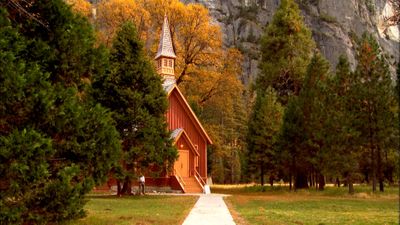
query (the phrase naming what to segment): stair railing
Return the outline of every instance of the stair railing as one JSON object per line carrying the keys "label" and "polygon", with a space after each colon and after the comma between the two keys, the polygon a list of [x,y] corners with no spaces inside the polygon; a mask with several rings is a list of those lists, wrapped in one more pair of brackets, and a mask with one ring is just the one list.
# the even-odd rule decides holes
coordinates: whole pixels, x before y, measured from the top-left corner
{"label": "stair railing", "polygon": [[177,178],[178,182],[181,184],[182,188],[184,188],[186,184],[181,176],[176,169],[174,169],[174,173]]}
{"label": "stair railing", "polygon": [[195,173],[194,175],[196,179],[199,183],[201,186],[203,190],[204,188],[204,186],[206,183],[202,178],[198,171],[196,170],[195,169]]}

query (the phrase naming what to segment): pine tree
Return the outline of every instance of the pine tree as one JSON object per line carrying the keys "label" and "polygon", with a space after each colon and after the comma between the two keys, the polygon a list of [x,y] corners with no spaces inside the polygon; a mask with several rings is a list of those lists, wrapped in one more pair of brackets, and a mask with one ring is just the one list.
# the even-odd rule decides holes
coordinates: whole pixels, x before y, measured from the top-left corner
{"label": "pine tree", "polygon": [[[78,48],[69,47],[78,39],[68,40],[68,37],[79,36],[83,39],[94,40],[90,26],[80,18],[74,17],[63,1],[36,1],[26,5],[28,12],[15,11],[11,4],[6,4],[6,12],[1,9],[0,18],[0,75],[0,100],[1,154],[0,158],[2,179],[1,184],[1,211],[0,224],[36,224],[50,222],[57,222],[83,216],[84,195],[90,191],[94,185],[102,183],[111,167],[116,161],[120,146],[118,135],[109,112],[86,96],[89,87],[83,80],[98,64],[88,62],[83,58],[96,58],[98,55],[92,43],[82,40],[82,48],[87,50],[81,55]],[[63,55],[59,50],[69,48],[73,59]],[[73,29],[65,30],[63,24],[73,25]],[[40,29],[46,30],[46,35],[40,36]],[[60,21],[57,26],[53,26],[52,20]],[[27,17],[26,12],[31,13],[36,17]],[[54,56],[60,59],[48,63]],[[51,10],[51,16],[43,17]],[[83,70],[78,68],[90,68]]]}
{"label": "pine tree", "polygon": [[281,125],[283,113],[283,108],[279,102],[278,103],[276,92],[270,87],[264,92],[260,90],[257,93],[256,101],[254,106],[254,110],[249,122],[248,141],[248,150],[249,166],[253,168],[253,171],[260,171],[260,181],[261,185],[264,185],[264,176],[269,172],[270,176],[273,176],[276,163],[275,159],[276,157],[276,137],[279,131]]}
{"label": "pine tree", "polygon": [[328,86],[329,96],[325,100],[328,120],[324,127],[330,133],[325,138],[329,151],[327,155],[326,167],[330,174],[337,177],[342,176],[346,179],[346,183],[349,189],[349,194],[354,194],[353,180],[355,175],[358,171],[358,162],[360,158],[360,148],[355,140],[359,138],[359,134],[354,128],[353,123],[355,119],[355,115],[353,110],[352,101],[355,98],[350,90],[355,80],[355,74],[350,69],[349,61],[343,56],[341,56],[336,67],[336,75],[328,81]]}
{"label": "pine tree", "polygon": [[66,86],[75,86],[80,88],[86,83],[82,83],[82,79],[89,79],[99,69],[99,59],[104,59],[100,56],[103,49],[94,48],[95,38],[92,27],[86,18],[81,15],[74,14],[64,1],[60,0],[53,1],[51,0],[38,1],[32,0],[26,0],[17,7],[13,3],[7,4],[0,3],[7,9],[13,22],[19,25],[19,32],[25,37],[34,40],[28,44],[30,51],[25,51],[25,57],[37,62],[43,68],[50,73],[50,78],[52,82],[57,82]]}
{"label": "pine tree", "polygon": [[265,33],[261,40],[261,51],[262,57],[259,66],[261,71],[256,82],[256,87],[265,91],[271,85],[277,92],[281,103],[286,105],[290,97],[294,95],[297,96],[300,92],[301,87],[303,82],[307,67],[311,59],[315,44],[312,38],[310,30],[305,26],[298,6],[294,0],[282,0],[280,5],[275,13],[271,22],[266,29]]}
{"label": "pine tree", "polygon": [[394,151],[393,170],[395,176],[397,177],[398,183],[400,185],[400,163],[396,163],[400,161],[400,112],[400,61],[398,62],[397,63],[397,69],[396,86],[395,95],[397,102],[397,113],[396,118],[397,122],[396,122],[398,129],[396,130],[397,132],[393,142],[397,143],[398,145],[393,149],[398,149]]}
{"label": "pine tree", "polygon": [[303,152],[306,152],[305,164],[310,164],[310,174],[314,173],[315,175],[314,179],[317,184],[319,190],[323,190],[325,185],[324,171],[326,163],[329,159],[325,156],[328,150],[325,139],[328,135],[332,135],[332,131],[326,130],[327,116],[327,106],[325,100],[327,96],[327,90],[326,82],[330,74],[330,68],[327,60],[316,51],[307,70],[307,71],[303,86],[299,96],[299,101],[301,101],[304,122],[306,134],[306,138],[303,144]]}
{"label": "pine tree", "polygon": [[[29,116],[35,110],[36,106],[45,106],[49,105],[46,96],[51,94],[51,88],[50,83],[40,79],[44,76],[39,67],[33,63],[28,63],[18,57],[26,47],[26,43],[19,35],[16,30],[11,27],[5,11],[0,7],[0,87],[0,130],[1,134],[0,143],[0,171],[1,175],[0,186],[0,224],[20,224],[31,214],[28,210],[33,207],[28,204],[37,194],[39,187],[48,183],[47,179],[49,175],[49,163],[46,159],[54,155],[54,150],[51,146],[51,140],[33,128],[30,128],[20,131],[16,128],[20,127],[25,128],[29,121]],[[16,200],[11,200],[12,196]]]}
{"label": "pine tree", "polygon": [[325,82],[329,74],[329,63],[317,52],[312,59],[307,71],[305,79],[300,93],[298,97],[290,101],[286,110],[279,140],[282,150],[283,158],[290,162],[289,169],[290,176],[294,176],[294,185],[295,189],[308,188],[307,178],[310,173],[314,172],[318,174],[317,179],[319,183],[318,187],[322,190],[325,184],[322,172],[324,164],[323,159],[325,156],[325,140],[324,125],[326,118],[323,99],[326,97],[325,86]]}
{"label": "pine tree", "polygon": [[396,92],[395,94],[398,99],[399,109],[400,107],[400,62],[398,62],[397,74],[396,81]]}
{"label": "pine tree", "polygon": [[[293,97],[288,103],[285,109],[283,119],[282,125],[279,133],[278,140],[279,152],[280,158],[280,162],[283,166],[288,169],[286,174],[289,179],[290,190],[293,186],[292,181],[293,177],[297,180],[302,182],[305,187],[308,187],[307,182],[303,182],[307,179],[306,175],[308,170],[301,163],[297,163],[298,159],[303,159],[301,143],[302,144],[305,137],[305,130],[304,121],[302,115],[302,109],[298,97]],[[295,188],[301,186],[298,184],[294,184]]]}
{"label": "pine tree", "polygon": [[[262,58],[259,65],[261,71],[255,83],[255,90],[265,92],[268,87],[271,87],[277,92],[278,100],[282,105],[289,105],[285,112],[285,118],[288,122],[283,124],[282,130],[279,136],[281,141],[279,143],[281,151],[279,155],[280,159],[289,157],[288,149],[292,149],[294,154],[290,155],[290,160],[285,162],[290,169],[289,173],[290,183],[292,175],[299,177],[299,175],[291,174],[295,171],[297,154],[301,152],[298,146],[287,143],[282,140],[296,134],[289,133],[298,129],[302,129],[302,121],[299,112],[300,108],[299,102],[295,99],[290,105],[290,99],[294,96],[298,96],[302,86],[307,66],[310,61],[315,44],[312,39],[311,33],[305,26],[297,4],[292,0],[283,0],[275,13],[271,22],[267,27],[264,35],[261,40],[261,50]],[[299,124],[288,124],[289,121],[296,122]],[[291,139],[286,139],[291,142]]]}
{"label": "pine tree", "polygon": [[394,96],[394,87],[391,80],[387,64],[378,44],[371,35],[364,34],[360,43],[357,56],[358,64],[355,73],[355,81],[351,90],[355,98],[352,105],[356,114],[355,129],[360,133],[359,144],[363,146],[368,152],[371,162],[372,173],[373,191],[376,191],[376,186],[378,181],[380,191],[384,191],[383,180],[383,153],[390,145],[390,138],[394,133],[396,129],[395,122],[395,116],[393,110],[395,103]]}
{"label": "pine tree", "polygon": [[131,180],[135,175],[136,169],[146,169],[153,163],[161,168],[172,165],[177,156],[177,151],[172,145],[167,128],[165,115],[167,108],[167,99],[161,83],[161,78],[154,70],[150,61],[146,57],[143,51],[143,46],[139,38],[135,28],[131,23],[126,23],[120,29],[115,38],[111,55],[111,71],[103,76],[98,78],[94,84],[95,91],[94,96],[104,106],[111,110],[118,130],[122,139],[124,167],[119,175],[119,181],[123,181],[124,185],[121,189],[119,182],[118,194],[131,194]]}

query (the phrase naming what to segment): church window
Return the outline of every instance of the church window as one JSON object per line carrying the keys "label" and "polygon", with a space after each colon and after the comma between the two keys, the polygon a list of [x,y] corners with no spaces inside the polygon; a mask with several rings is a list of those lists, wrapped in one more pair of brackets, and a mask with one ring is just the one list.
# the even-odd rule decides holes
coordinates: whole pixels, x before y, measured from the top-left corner
{"label": "church window", "polygon": [[162,60],[164,61],[164,66],[167,67],[167,59]]}
{"label": "church window", "polygon": [[169,67],[173,68],[172,67],[172,60],[170,58],[169,63]]}

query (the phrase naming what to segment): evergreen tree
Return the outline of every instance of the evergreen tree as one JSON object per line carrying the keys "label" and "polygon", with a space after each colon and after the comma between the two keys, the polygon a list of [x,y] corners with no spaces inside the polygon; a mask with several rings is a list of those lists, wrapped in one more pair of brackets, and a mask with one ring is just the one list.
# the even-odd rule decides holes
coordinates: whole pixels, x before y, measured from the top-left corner
{"label": "evergreen tree", "polygon": [[97,72],[98,69],[102,69],[100,60],[105,61],[102,48],[94,48],[95,38],[92,27],[86,18],[81,15],[74,14],[63,0],[45,0],[41,1],[27,0],[15,7],[14,2],[6,3],[1,3],[8,11],[13,23],[19,26],[19,32],[29,40],[35,40],[28,43],[29,51],[25,51],[25,57],[37,62],[40,66],[50,73],[50,80],[61,84],[65,86],[74,86],[81,88],[86,84],[81,80],[86,78],[90,79],[93,74]]}
{"label": "evergreen tree", "polygon": [[260,171],[260,181],[261,185],[264,185],[264,177],[269,171],[269,175],[272,176],[276,169],[274,165],[276,165],[276,137],[279,131],[281,125],[283,113],[283,108],[279,102],[278,103],[276,92],[270,87],[264,92],[260,90],[257,93],[256,101],[254,106],[254,110],[249,122],[248,141],[248,150],[249,166],[253,168],[253,171]]}
{"label": "evergreen tree", "polygon": [[383,152],[390,148],[391,143],[390,138],[396,133],[395,118],[395,113],[393,109],[395,108],[394,90],[387,64],[378,44],[371,35],[364,34],[360,43],[357,56],[358,62],[355,73],[355,80],[351,90],[355,98],[352,103],[356,119],[354,125],[356,130],[360,133],[359,139],[359,145],[366,149],[370,159],[370,164],[372,172],[373,191],[376,191],[376,186],[378,181],[380,191],[384,190],[383,181],[384,183],[383,168]]}
{"label": "evergreen tree", "polygon": [[351,72],[347,58],[341,56],[336,67],[336,75],[328,81],[328,87],[329,94],[325,101],[327,112],[328,121],[325,125],[325,129],[330,132],[325,139],[330,151],[328,152],[327,156],[326,167],[330,174],[337,177],[342,176],[346,179],[350,194],[354,194],[353,180],[355,175],[358,171],[359,166],[358,162],[360,158],[360,153],[361,149],[356,141],[359,136],[359,132],[354,129],[353,123],[355,119],[352,103],[353,96],[350,90],[355,79],[354,73]]}
{"label": "evergreen tree", "polygon": [[308,188],[307,177],[312,172],[316,173],[320,189],[323,189],[325,184],[322,172],[324,165],[324,158],[326,158],[326,152],[324,126],[326,115],[323,99],[326,97],[325,82],[329,74],[329,63],[317,52],[312,59],[308,67],[307,72],[302,89],[298,97],[290,101],[286,110],[279,140],[282,149],[283,159],[290,162],[289,169],[290,176],[294,176],[294,185],[295,189]]}
{"label": "evergreen tree", "polygon": [[[35,111],[35,106],[45,106],[49,105],[45,96],[52,95],[50,83],[40,79],[44,76],[37,65],[33,63],[27,63],[18,57],[26,47],[26,44],[19,35],[16,30],[11,27],[4,9],[0,8],[0,87],[0,130],[1,134],[0,143],[0,172],[1,176],[0,185],[0,224],[19,224],[35,213],[27,211],[33,206],[29,205],[33,198],[37,196],[41,185],[48,183],[47,178],[49,175],[48,163],[47,158],[54,154],[54,149],[51,148],[51,140],[45,137],[33,128],[19,131],[17,127],[25,128],[29,120],[29,116]],[[15,198],[15,202],[11,200],[11,197]]]}
{"label": "evergreen tree", "polygon": [[[282,125],[280,131],[278,138],[279,153],[281,161],[282,166],[289,169],[285,172],[289,179],[290,190],[293,186],[292,182],[293,176],[297,182],[294,186],[301,188],[300,186],[308,187],[306,180],[307,180],[307,168],[303,167],[306,166],[298,162],[298,159],[304,159],[304,157],[301,145],[305,137],[305,129],[300,102],[297,97],[293,97],[288,103],[287,107],[285,108]],[[302,181],[302,185],[299,184],[299,181]]]}
{"label": "evergreen tree", "polygon": [[[49,42],[38,37],[33,32],[29,34],[23,31],[29,27],[34,30],[38,22],[30,17],[22,16],[12,8],[7,8],[8,14],[2,9],[0,15],[0,124],[1,130],[0,147],[0,168],[2,176],[1,185],[1,204],[0,223],[5,224],[36,224],[50,222],[57,222],[78,217],[83,215],[84,195],[90,191],[95,184],[99,184],[105,180],[107,172],[116,161],[120,145],[118,141],[118,134],[114,128],[113,121],[109,113],[90,99],[85,97],[85,89],[90,88],[79,79],[75,81],[76,85],[52,79],[58,73],[43,63],[48,60],[46,52],[55,51],[56,45],[50,45]],[[63,17],[64,14],[68,15],[69,8],[61,1],[53,1],[52,9],[55,14],[48,21],[57,16],[60,21],[70,19],[79,28],[73,32],[78,32],[80,26],[87,26],[73,17]],[[44,9],[40,7],[42,2],[35,1],[31,6],[36,9],[39,15]],[[47,28],[48,36],[56,35],[56,27]],[[73,71],[74,64],[63,65],[64,69]],[[41,46],[41,52],[35,52],[34,46]],[[61,67],[60,62],[56,63],[51,68]],[[92,38],[93,34],[89,33],[87,38]],[[78,92],[77,86],[83,87]],[[95,47],[88,45],[88,49]],[[62,46],[62,41],[57,46]]]}
{"label": "evergreen tree", "polygon": [[315,44],[312,38],[310,30],[305,26],[298,6],[294,0],[282,0],[278,8],[275,13],[271,22],[266,29],[265,33],[261,40],[261,53],[262,57],[259,66],[261,71],[256,82],[256,88],[264,90],[271,85],[277,92],[281,103],[286,105],[291,95],[298,96],[303,82],[307,67],[310,61]]}
{"label": "evergreen tree", "polygon": [[396,89],[395,94],[397,102],[397,118],[396,116],[397,124],[396,122],[398,129],[395,131],[397,131],[397,135],[394,141],[394,142],[398,144],[398,146],[394,149],[397,149],[397,151],[394,151],[394,157],[392,157],[396,160],[393,160],[394,164],[393,169],[395,171],[393,171],[396,178],[392,180],[398,180],[398,184],[400,185],[400,164],[398,163],[396,163],[400,161],[400,61],[398,62],[397,63],[398,67],[397,70],[396,85]]}
{"label": "evergreen tree", "polygon": [[[154,164],[163,170],[165,166],[172,166],[174,161],[177,157],[177,153],[176,149],[172,147],[172,141],[167,131],[167,127],[165,115],[167,108],[167,99],[161,83],[161,77],[154,70],[150,61],[146,57],[143,51],[143,46],[138,36],[136,29],[130,22],[122,26],[115,38],[111,55],[111,71],[103,76],[97,78],[94,84],[94,97],[104,106],[110,109],[116,122],[116,126],[122,139],[123,151],[123,158],[124,166],[118,175],[118,194],[131,194],[131,180],[135,175],[137,169],[145,169]],[[120,186],[120,180],[124,183],[123,187]]]}
{"label": "evergreen tree", "polygon": [[[281,140],[297,134],[291,132],[303,128],[300,114],[299,101],[295,100],[290,104],[290,100],[292,96],[298,96],[302,87],[307,67],[310,61],[315,44],[312,39],[311,33],[304,24],[298,5],[292,0],[282,0],[271,22],[266,29],[265,33],[261,40],[261,51],[262,57],[259,66],[261,71],[256,81],[255,86],[257,93],[266,91],[267,87],[271,87],[277,92],[278,100],[282,105],[289,105],[285,112],[286,125],[284,122],[281,132],[280,139],[280,155],[281,159],[290,157],[289,161],[282,162],[285,166],[290,168],[289,172],[290,182],[293,175],[297,178],[304,177],[306,182],[306,177],[305,170],[299,174],[291,174],[299,171],[294,169],[298,167],[295,161],[301,151],[298,145],[289,146],[292,141],[290,138],[288,144]],[[289,124],[289,121],[299,123]],[[288,148],[294,154],[289,154]],[[299,136],[299,141],[303,140]]]}
{"label": "evergreen tree", "polygon": [[301,101],[306,137],[302,146],[306,156],[304,164],[309,164],[310,168],[309,175],[314,174],[314,180],[317,184],[319,190],[323,190],[325,185],[324,169],[327,161],[329,160],[326,155],[329,150],[325,140],[327,136],[332,135],[332,131],[326,129],[326,124],[328,119],[327,114],[327,105],[324,101],[327,97],[327,89],[326,82],[330,74],[329,62],[317,52],[314,55],[308,67],[303,86],[299,96],[299,101]]}
{"label": "evergreen tree", "polygon": [[396,85],[396,92],[395,94],[397,98],[398,102],[399,105],[398,105],[400,109],[400,62],[397,63],[398,67],[397,70]]}

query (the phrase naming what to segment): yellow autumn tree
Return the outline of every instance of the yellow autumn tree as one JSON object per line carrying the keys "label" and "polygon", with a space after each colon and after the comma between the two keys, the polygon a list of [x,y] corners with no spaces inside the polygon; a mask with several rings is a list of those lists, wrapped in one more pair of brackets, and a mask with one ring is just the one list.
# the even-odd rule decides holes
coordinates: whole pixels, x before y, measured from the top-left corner
{"label": "yellow autumn tree", "polygon": [[178,85],[190,76],[192,72],[196,72],[204,66],[216,63],[221,52],[222,48],[222,35],[219,26],[213,23],[208,11],[205,7],[199,4],[184,4],[178,0],[137,0],[140,5],[151,14],[151,27],[149,35],[154,38],[149,48],[153,55],[157,49],[158,41],[164,15],[168,16],[174,48],[177,54],[176,65],[176,76]]}
{"label": "yellow autumn tree", "polygon": [[207,9],[200,5],[196,4],[188,5],[186,13],[187,20],[185,25],[180,28],[179,36],[177,36],[177,42],[181,44],[177,48],[178,54],[182,54],[181,62],[178,63],[181,67],[177,79],[178,84],[183,81],[188,74],[188,71],[199,68],[203,66],[207,67],[207,66],[215,64],[220,58],[222,47],[222,35],[219,26],[212,23]]}
{"label": "yellow autumn tree", "polygon": [[[218,25],[214,23],[207,9],[199,4],[185,4],[177,0],[109,0],[100,2],[96,7],[97,15],[95,25],[100,37],[99,41],[109,46],[119,26],[128,20],[135,24],[147,50],[149,57],[154,57],[158,47],[164,15],[168,17],[173,45],[177,56],[175,64],[175,72],[177,83],[193,107],[199,118],[210,133],[215,144],[212,148],[218,161],[212,162],[214,166],[218,165],[215,171],[226,171],[226,164],[232,172],[223,175],[229,177],[228,182],[238,182],[237,174],[240,174],[240,161],[238,157],[243,149],[243,129],[246,124],[246,112],[244,108],[243,95],[244,87],[238,79],[241,73],[242,61],[242,54],[236,49],[224,49],[222,45],[222,34]],[[217,176],[222,175],[216,172]]]}
{"label": "yellow autumn tree", "polygon": [[224,183],[235,183],[240,181],[241,177],[241,161],[240,157],[244,155],[244,135],[247,129],[247,111],[245,110],[244,87],[237,77],[241,74],[241,70],[243,58],[240,52],[236,49],[229,49],[224,51],[217,64],[208,67],[208,69],[203,69],[204,73],[196,73],[189,76],[187,81],[183,82],[183,86],[186,91],[186,95],[213,139],[214,145],[210,147],[209,157],[210,171],[215,182]]}
{"label": "yellow autumn tree", "polygon": [[90,3],[88,1],[84,0],[66,0],[66,3],[72,6],[73,11],[81,14],[89,18],[91,17],[91,13],[92,7]]}
{"label": "yellow autumn tree", "polygon": [[227,109],[232,108],[233,101],[242,93],[244,88],[242,84],[238,79],[238,77],[241,73],[241,69],[243,58],[240,52],[236,48],[231,48],[224,51],[220,50],[221,54],[215,56],[209,64],[202,65],[201,68],[189,70],[190,75],[181,86],[190,99],[201,107],[206,105],[209,101],[214,102],[216,109]]}
{"label": "yellow autumn tree", "polygon": [[136,25],[137,30],[141,39],[144,40],[147,38],[146,34],[148,30],[150,16],[148,12],[138,5],[136,1],[132,0],[110,0],[106,1],[103,1],[97,5],[97,9],[96,22],[95,22],[99,35],[100,42],[105,44],[106,46],[110,46],[118,28],[124,23],[129,21]]}
{"label": "yellow autumn tree", "polygon": [[177,0],[110,0],[99,3],[96,8],[97,12],[96,27],[99,33],[100,42],[110,47],[111,41],[116,31],[121,24],[127,21],[133,22],[137,28],[141,38],[145,43],[146,48],[149,50],[149,56],[154,56],[156,52],[158,44],[160,32],[164,16],[168,16],[174,48],[177,54],[176,64],[176,73],[177,83],[180,84],[194,73],[198,72],[208,65],[217,63],[220,57],[222,49],[222,35],[219,26],[213,23],[208,11],[205,7],[199,4],[185,4]]}
{"label": "yellow autumn tree", "polygon": [[[186,16],[185,18],[186,5],[178,0],[136,0],[137,3],[145,10],[150,13],[151,17],[151,29],[148,30],[149,38],[151,39],[151,43],[157,42],[158,40],[164,17],[166,14],[168,17],[171,32],[173,38],[175,35],[176,28],[182,26],[185,22]],[[158,49],[153,49],[151,50],[155,51]]]}

